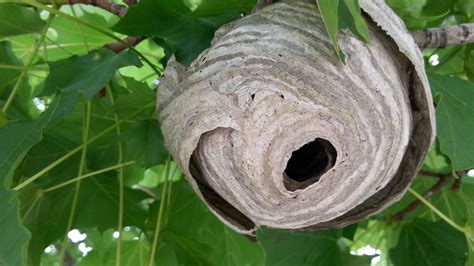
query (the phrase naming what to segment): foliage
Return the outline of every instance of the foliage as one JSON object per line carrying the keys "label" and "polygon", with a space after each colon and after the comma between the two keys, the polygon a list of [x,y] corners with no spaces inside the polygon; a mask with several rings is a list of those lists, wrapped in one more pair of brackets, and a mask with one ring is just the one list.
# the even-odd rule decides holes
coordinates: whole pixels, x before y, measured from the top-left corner
{"label": "foliage", "polygon": [[337,0],[316,0],[320,12],[325,24],[327,31],[332,42],[337,55],[341,62],[345,63],[344,55],[339,46],[337,40],[337,34],[342,29],[348,28],[355,34],[361,37],[364,41],[368,41],[368,27],[363,17],[357,0],[345,0],[341,1]]}
{"label": "foliage", "polygon": [[[66,5],[64,1],[24,1],[0,1],[0,187],[0,265],[52,265],[56,262],[81,265],[367,265],[474,265],[474,177],[465,173],[474,167],[474,123],[472,119],[474,94],[474,44],[423,51],[435,99],[438,137],[410,191],[396,204],[370,219],[342,229],[313,232],[294,232],[262,228],[257,233],[257,240],[250,240],[230,230],[213,215],[196,196],[166,151],[155,113],[155,86],[170,55],[174,54],[181,63],[188,64],[208,46],[216,29],[250,12],[256,0],[168,0],[162,1],[142,0],[120,18],[100,8],[86,5]],[[474,21],[474,3],[470,0],[386,0],[412,30]],[[344,58],[337,45],[337,32],[347,28],[368,43],[367,25],[356,0],[325,1],[316,0],[339,57]],[[399,220],[393,218],[440,180],[430,175],[450,177],[432,197]],[[149,36],[135,48],[115,53],[103,46],[126,36]],[[72,237],[74,231],[82,233],[82,237]]]}

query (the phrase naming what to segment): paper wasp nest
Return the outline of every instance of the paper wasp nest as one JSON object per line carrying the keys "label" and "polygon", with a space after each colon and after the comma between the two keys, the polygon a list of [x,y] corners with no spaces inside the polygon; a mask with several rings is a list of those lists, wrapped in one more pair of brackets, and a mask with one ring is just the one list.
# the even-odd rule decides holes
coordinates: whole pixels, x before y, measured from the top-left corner
{"label": "paper wasp nest", "polygon": [[186,69],[172,59],[166,69],[158,94],[158,113],[167,147],[184,172],[198,195],[221,220],[240,233],[252,234],[259,225],[277,228],[298,229],[336,228],[359,221],[383,209],[403,195],[420,166],[433,140],[434,124],[432,100],[420,51],[402,22],[382,0],[361,0],[360,4],[369,23],[370,43],[365,43],[347,31],[339,35],[339,43],[346,57],[346,65],[338,61],[316,6],[308,3],[276,3],[222,28],[217,32],[210,48],[205,51]]}

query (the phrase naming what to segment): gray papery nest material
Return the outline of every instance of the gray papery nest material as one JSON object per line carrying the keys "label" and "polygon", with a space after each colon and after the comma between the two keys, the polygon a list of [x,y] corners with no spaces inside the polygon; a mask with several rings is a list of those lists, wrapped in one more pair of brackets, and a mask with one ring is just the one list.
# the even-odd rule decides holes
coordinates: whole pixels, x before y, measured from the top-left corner
{"label": "gray papery nest material", "polygon": [[168,64],[158,92],[158,112],[166,145],[198,195],[222,221],[240,233],[252,235],[258,226],[292,229],[316,229],[341,227],[356,222],[382,210],[402,196],[421,165],[435,135],[434,109],[421,53],[400,18],[381,0],[359,0],[369,25],[370,43],[365,43],[348,31],[343,31],[338,37],[341,48],[346,57],[346,65],[338,61],[316,5],[307,3],[276,3],[219,29],[210,48],[205,51],[186,69],[173,59]]}

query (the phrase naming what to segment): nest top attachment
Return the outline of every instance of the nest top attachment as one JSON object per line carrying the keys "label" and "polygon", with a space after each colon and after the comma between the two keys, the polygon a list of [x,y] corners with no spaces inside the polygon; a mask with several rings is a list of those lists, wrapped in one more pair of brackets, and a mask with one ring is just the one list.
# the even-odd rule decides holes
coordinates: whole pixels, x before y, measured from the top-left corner
{"label": "nest top attachment", "polygon": [[360,0],[360,6],[367,15],[370,43],[364,43],[347,31],[339,35],[339,43],[346,56],[346,65],[341,64],[337,59],[316,6],[308,3],[274,4],[219,29],[210,48],[203,52],[187,69],[172,59],[168,64],[158,92],[158,113],[166,145],[199,196],[221,220],[238,232],[251,235],[259,225],[277,228],[296,229],[313,229],[341,227],[365,218],[383,209],[402,196],[421,165],[434,137],[434,110],[421,53],[402,22],[382,0]]}

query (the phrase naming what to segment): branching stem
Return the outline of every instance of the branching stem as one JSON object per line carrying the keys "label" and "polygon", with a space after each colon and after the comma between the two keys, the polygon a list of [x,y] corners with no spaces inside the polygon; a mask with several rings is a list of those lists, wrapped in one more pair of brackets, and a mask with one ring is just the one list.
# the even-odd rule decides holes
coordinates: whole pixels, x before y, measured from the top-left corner
{"label": "branching stem", "polygon": [[71,150],[67,153],[37,173],[18,185],[13,188],[13,190],[19,190],[25,187],[37,179],[45,174],[52,169],[72,156],[83,149],[87,145],[99,139],[108,133],[113,130],[119,125],[123,123],[141,112],[153,106],[155,104],[153,103],[146,105],[142,108],[141,108],[120,120],[119,123],[115,123],[115,124],[109,127],[90,139],[85,143],[82,144]]}
{"label": "branching stem", "polygon": [[[39,38],[35,44],[32,52],[27,60],[26,66],[22,71],[16,83],[2,108],[2,112],[6,114],[8,109],[27,76],[28,71],[31,67],[42,43],[51,24],[55,16],[54,13],[50,13],[47,19],[46,24],[43,28]],[[54,11],[56,9],[50,8]]]}

